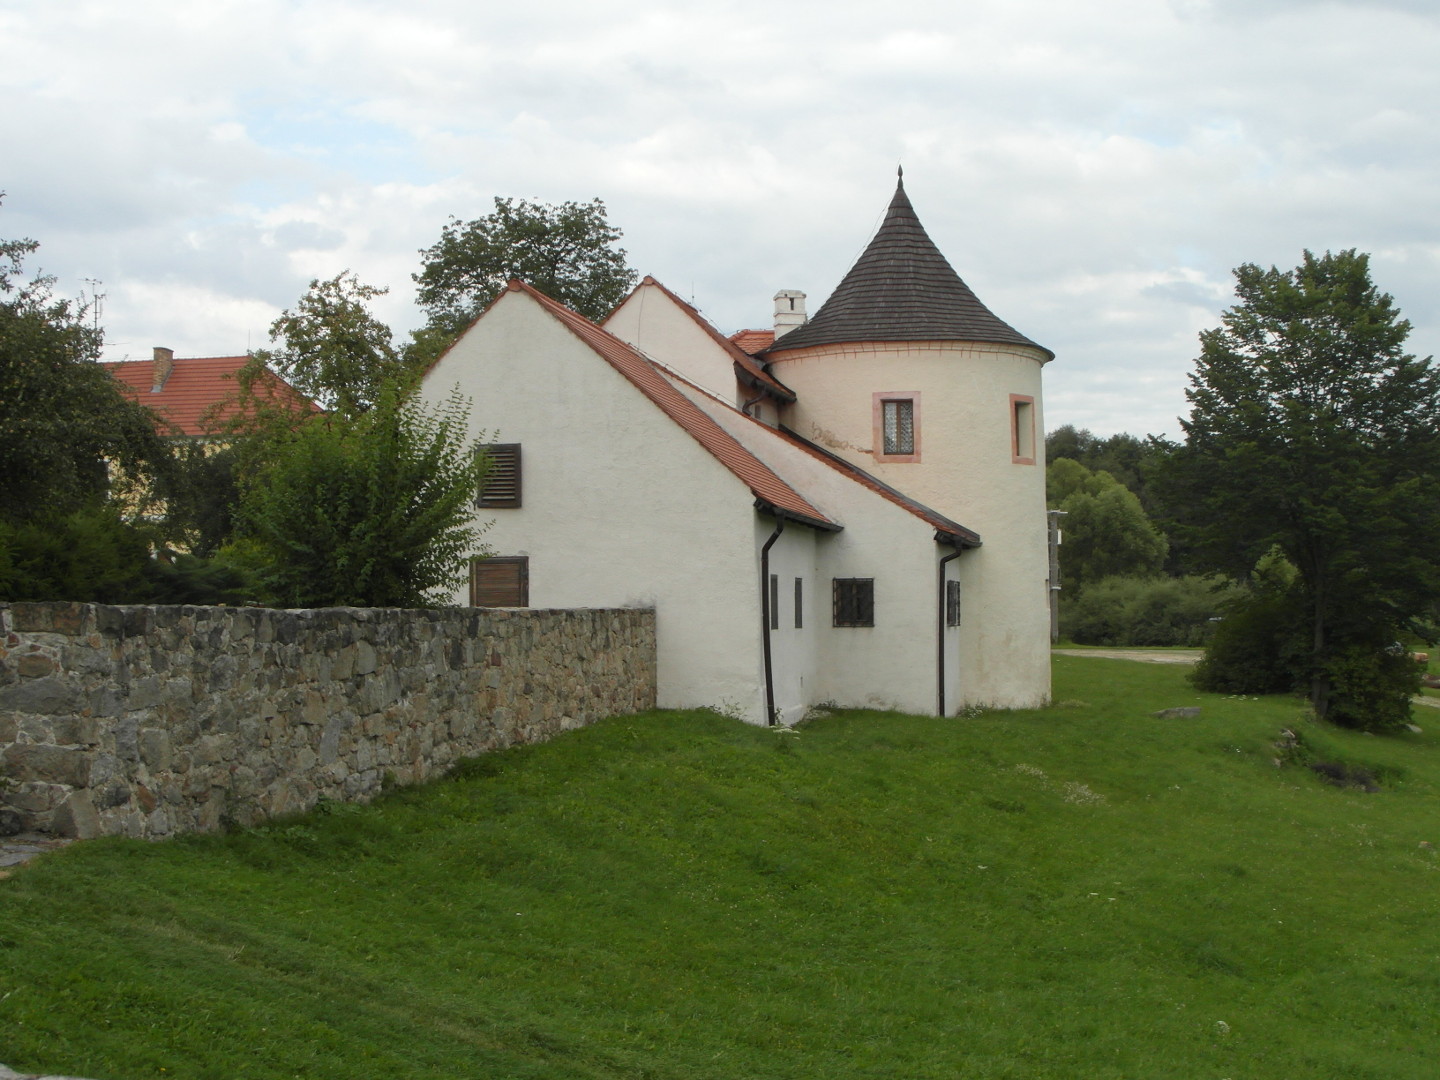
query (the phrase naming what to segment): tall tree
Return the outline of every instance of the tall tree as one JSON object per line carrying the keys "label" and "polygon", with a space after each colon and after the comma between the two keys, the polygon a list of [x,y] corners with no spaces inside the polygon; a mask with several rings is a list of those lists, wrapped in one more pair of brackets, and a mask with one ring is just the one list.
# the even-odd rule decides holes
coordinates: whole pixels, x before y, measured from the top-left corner
{"label": "tall tree", "polygon": [[1385,728],[1408,714],[1408,688],[1383,648],[1418,625],[1440,593],[1440,574],[1432,547],[1440,526],[1436,485],[1440,478],[1440,372],[1403,350],[1411,326],[1371,281],[1367,255],[1348,250],[1317,257],[1307,251],[1301,266],[1287,271],[1247,264],[1235,270],[1238,303],[1223,314],[1221,326],[1201,333],[1201,353],[1187,393],[1192,412],[1182,423],[1185,439],[1160,474],[1169,505],[1186,507],[1181,525],[1198,556],[1239,580],[1274,547],[1297,569],[1296,587],[1307,622],[1308,690],[1317,715],[1355,726]]}
{"label": "tall tree", "polygon": [[1126,575],[1141,577],[1160,573],[1167,552],[1167,541],[1147,516],[1137,496],[1106,472],[1092,472],[1072,459],[1061,458],[1047,466],[1047,498],[1049,505],[1066,512],[1062,522],[1063,542],[1059,548],[1060,579],[1068,596],[1106,577]]}
{"label": "tall tree", "polygon": [[41,275],[27,282],[19,279],[24,261],[39,245],[31,240],[0,241],[0,518],[17,522],[64,515],[101,502],[120,489],[138,491],[166,452],[155,431],[153,414],[124,396],[108,372],[97,363],[103,333],[87,320],[85,308],[53,296],[53,278]]}
{"label": "tall tree", "polygon": [[389,292],[386,288],[367,285],[347,269],[331,279],[313,281],[294,309],[286,309],[269,329],[275,348],[256,352],[256,359],[281,373],[293,386],[325,408],[355,418],[375,404],[385,383],[409,379],[414,372],[394,346],[391,330],[370,312],[369,302]]}
{"label": "tall tree", "polygon": [[605,319],[634,285],[639,275],[627,266],[625,250],[616,246],[623,232],[608,222],[605,204],[598,197],[587,203],[566,202],[559,205],[496,197],[492,214],[465,223],[453,217],[436,244],[421,251],[423,269],[413,277],[419,287],[418,300],[429,316],[428,327],[416,332],[412,352],[433,358],[468,325],[511,278],[519,278],[596,322]]}

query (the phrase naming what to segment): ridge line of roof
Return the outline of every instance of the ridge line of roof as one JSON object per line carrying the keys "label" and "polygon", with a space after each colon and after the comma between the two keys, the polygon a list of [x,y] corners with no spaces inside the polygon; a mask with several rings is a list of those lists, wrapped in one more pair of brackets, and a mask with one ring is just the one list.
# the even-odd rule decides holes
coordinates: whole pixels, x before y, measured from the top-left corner
{"label": "ridge line of roof", "polygon": [[796,394],[763,368],[756,359],[727,338],[691,304],[680,297],[652,275],[646,275],[632,292],[631,296],[648,284],[657,288],[677,305],[682,311],[731,356],[732,362],[740,366],[750,378],[752,385],[767,390],[771,395],[788,402],[797,400]]}
{"label": "ridge line of roof", "polygon": [[[529,296],[635,387],[748,488],[753,496],[803,519],[844,527],[829,518],[669,382],[657,365],[629,344],[531,286],[517,280],[507,285],[507,291],[519,291]],[[751,463],[758,476],[747,476],[734,458],[737,451],[742,460]],[[636,367],[634,371],[621,359],[625,357]]]}
{"label": "ridge line of roof", "polygon": [[685,383],[723,408],[813,455],[862,486],[894,503],[938,530],[962,541],[963,546],[980,546],[981,538],[978,534],[890,486],[859,467],[813,443],[784,426],[772,427],[732,404],[721,396],[670,366],[657,361],[650,361],[665,375]]}

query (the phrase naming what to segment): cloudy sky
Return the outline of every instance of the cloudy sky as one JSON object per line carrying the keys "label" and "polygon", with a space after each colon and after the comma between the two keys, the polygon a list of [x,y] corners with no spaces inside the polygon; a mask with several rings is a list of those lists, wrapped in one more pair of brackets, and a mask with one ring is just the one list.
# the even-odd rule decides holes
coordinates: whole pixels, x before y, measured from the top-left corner
{"label": "cloudy sky", "polygon": [[0,0],[0,237],[31,237],[43,245],[29,268],[53,273],[68,296],[99,287],[109,359],[147,356],[157,343],[185,355],[226,355],[266,345],[269,322],[316,278],[348,270],[391,291],[376,309],[401,334],[420,324],[410,276],[450,215],[469,220],[490,212],[494,196],[606,202],[634,266],[692,300],[724,331],[768,324],[774,291],[799,287],[817,308],[868,241],[893,191],[896,164],[929,234],[992,311],[1058,355],[1046,372],[1046,426],[1176,434],[1198,330],[1215,324],[1231,297],[1230,269],[1243,262],[1294,267],[1304,249],[1370,251],[1374,278],[1413,322],[1412,352],[1440,352],[1440,5],[1428,0],[966,0],[749,2],[398,0]]}

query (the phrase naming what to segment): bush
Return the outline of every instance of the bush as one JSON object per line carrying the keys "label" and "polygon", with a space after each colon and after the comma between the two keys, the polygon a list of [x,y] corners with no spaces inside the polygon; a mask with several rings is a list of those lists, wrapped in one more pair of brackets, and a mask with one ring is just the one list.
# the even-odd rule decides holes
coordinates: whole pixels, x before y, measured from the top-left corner
{"label": "bush", "polygon": [[1326,718],[1339,726],[1380,733],[1401,730],[1411,719],[1411,698],[1419,693],[1421,668],[1402,648],[1383,649],[1358,645],[1341,650],[1328,658],[1325,669],[1330,681],[1329,707]]}
{"label": "bush", "polygon": [[243,567],[219,557],[208,559],[189,554],[164,551],[159,557],[149,560],[145,572],[150,588],[150,603],[169,605],[233,605],[262,600],[263,596],[252,574]]}
{"label": "bush", "polygon": [[1207,640],[1212,619],[1237,588],[1217,578],[1200,576],[1176,577],[1113,576],[1087,586],[1081,593],[1063,601],[1061,609],[1061,635],[1080,644],[1114,646],[1200,646]]}
{"label": "bush", "polygon": [[474,497],[489,462],[466,437],[467,402],[457,394],[432,409],[404,400],[398,387],[388,385],[373,408],[357,417],[317,416],[274,446],[266,463],[243,491],[240,514],[246,536],[221,551],[231,565],[253,568],[267,595],[284,607],[372,606],[377,607],[420,607],[445,603],[463,580],[470,556],[484,552],[471,517]]}
{"label": "bush", "polygon": [[1211,637],[1205,654],[1192,672],[1191,681],[1199,690],[1232,694],[1258,694],[1287,692],[1303,688],[1306,678],[1306,648],[1302,639],[1306,620],[1295,593],[1267,589],[1232,599]]}
{"label": "bush", "polygon": [[150,599],[150,586],[145,574],[150,555],[150,542],[142,530],[126,522],[111,508],[101,507],[20,523],[0,521],[0,601],[44,601],[49,600],[112,603],[144,603]]}

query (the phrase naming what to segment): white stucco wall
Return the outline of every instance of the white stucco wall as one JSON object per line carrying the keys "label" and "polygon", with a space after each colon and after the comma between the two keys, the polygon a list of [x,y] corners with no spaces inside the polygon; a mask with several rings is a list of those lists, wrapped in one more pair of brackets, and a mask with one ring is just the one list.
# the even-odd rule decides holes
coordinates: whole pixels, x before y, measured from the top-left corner
{"label": "white stucco wall", "polygon": [[676,370],[689,379],[737,404],[737,380],[734,373],[734,357],[701,327],[660,288],[652,284],[642,284],[613,312],[603,325],[607,331],[638,349],[645,355]]}
{"label": "white stucco wall", "polygon": [[[984,547],[961,557],[959,573],[964,589],[964,621],[960,634],[960,695],[965,703],[1017,707],[1039,706],[1049,699],[1049,629],[1041,381],[1043,354],[1039,350],[977,343],[926,342],[820,347],[777,356],[772,371],[798,393],[799,401],[783,410],[782,423],[981,535]],[[879,459],[872,442],[875,393],[919,393],[919,462],[891,463]],[[1011,451],[1011,395],[1034,398],[1035,464],[1015,464]]]}
{"label": "white stucco wall", "polygon": [[[791,522],[771,552],[772,572],[780,573],[781,627],[772,633],[772,651],[777,660],[777,706],[788,723],[802,715],[806,706],[828,701],[844,706],[890,709],[933,715],[937,707],[938,561],[953,549],[934,541],[934,527],[729,407],[689,389],[690,396],[751,452],[805,493],[815,506],[846,527],[838,533],[817,532]],[[832,627],[832,580],[853,577],[875,578],[875,627]],[[947,713],[954,713],[966,700],[961,654],[964,627],[946,631]],[[793,630],[793,577],[805,577],[806,626],[802,631]],[[761,542],[774,530],[772,520],[762,517],[756,533]],[[946,567],[949,575],[979,552],[970,551]],[[779,657],[795,666],[779,675]],[[794,674],[803,671],[803,694]]]}
{"label": "white stucco wall", "polygon": [[[420,393],[426,400],[441,400],[456,386],[472,400],[471,431],[486,431],[486,441],[522,444],[523,495],[521,508],[482,510],[481,518],[493,522],[483,538],[496,555],[528,555],[531,607],[654,605],[657,612],[659,703],[665,707],[736,704],[748,720],[762,721],[755,672],[760,615],[752,494],[735,477],[619,373],[526,294],[508,291],[426,375]],[[469,603],[463,591],[455,602]]]}

